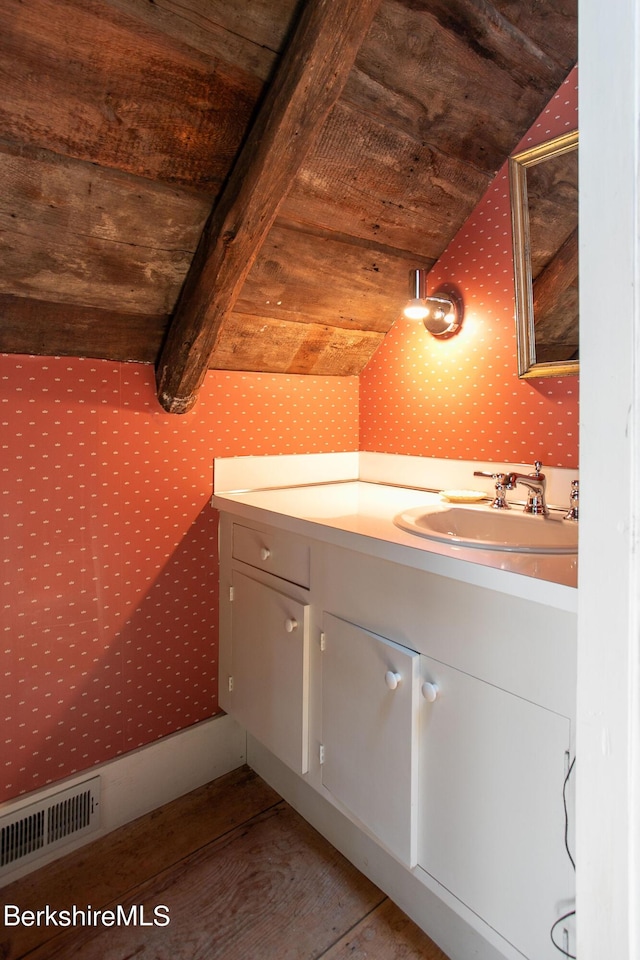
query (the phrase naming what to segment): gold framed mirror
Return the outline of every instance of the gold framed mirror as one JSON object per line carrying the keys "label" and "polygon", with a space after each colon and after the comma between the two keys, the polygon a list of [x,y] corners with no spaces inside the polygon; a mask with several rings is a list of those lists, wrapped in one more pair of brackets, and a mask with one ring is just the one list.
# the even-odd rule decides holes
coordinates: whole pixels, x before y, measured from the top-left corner
{"label": "gold framed mirror", "polygon": [[519,378],[531,378],[573,375],[579,372],[578,235],[578,134],[576,130],[509,157],[509,169],[515,281],[515,308]]}

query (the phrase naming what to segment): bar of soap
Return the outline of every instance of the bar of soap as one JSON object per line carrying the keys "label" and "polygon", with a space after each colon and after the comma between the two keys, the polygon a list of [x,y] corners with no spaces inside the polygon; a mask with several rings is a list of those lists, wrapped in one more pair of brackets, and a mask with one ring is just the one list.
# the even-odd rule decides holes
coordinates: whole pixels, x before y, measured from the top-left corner
{"label": "bar of soap", "polygon": [[464,490],[444,490],[440,492],[440,496],[444,499],[451,502],[470,503],[479,502],[487,497],[487,493],[482,491],[472,490]]}

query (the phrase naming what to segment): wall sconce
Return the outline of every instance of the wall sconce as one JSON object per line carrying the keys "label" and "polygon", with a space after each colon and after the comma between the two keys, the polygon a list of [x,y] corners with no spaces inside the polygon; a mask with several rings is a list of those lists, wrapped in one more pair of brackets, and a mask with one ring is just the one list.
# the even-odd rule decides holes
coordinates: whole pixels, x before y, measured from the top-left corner
{"label": "wall sconce", "polygon": [[462,322],[462,314],[459,304],[449,296],[439,294],[427,296],[427,271],[423,269],[414,269],[409,271],[409,299],[403,310],[404,316],[413,320],[422,320],[427,331],[437,337],[450,337],[458,331]]}

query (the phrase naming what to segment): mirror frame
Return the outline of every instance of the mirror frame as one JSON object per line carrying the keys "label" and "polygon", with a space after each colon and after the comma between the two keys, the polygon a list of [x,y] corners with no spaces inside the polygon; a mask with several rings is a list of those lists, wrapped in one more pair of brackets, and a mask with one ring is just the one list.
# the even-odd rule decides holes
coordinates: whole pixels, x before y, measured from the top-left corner
{"label": "mirror frame", "polygon": [[515,289],[515,311],[517,342],[518,374],[521,379],[575,375],[579,373],[579,360],[536,362],[535,323],[533,304],[533,284],[530,249],[530,229],[526,174],[529,167],[562,154],[578,149],[578,129],[509,157],[509,169]]}

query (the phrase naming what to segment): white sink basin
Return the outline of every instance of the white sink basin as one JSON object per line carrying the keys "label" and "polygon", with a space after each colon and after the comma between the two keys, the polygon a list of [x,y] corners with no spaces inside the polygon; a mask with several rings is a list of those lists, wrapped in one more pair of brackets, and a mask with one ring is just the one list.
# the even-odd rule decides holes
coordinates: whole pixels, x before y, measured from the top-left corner
{"label": "white sink basin", "polygon": [[411,533],[437,541],[461,546],[524,553],[575,554],[578,549],[578,523],[564,520],[560,513],[547,517],[522,513],[522,508],[496,510],[487,505],[473,506],[436,505],[410,509],[394,517],[394,522],[398,527]]}

